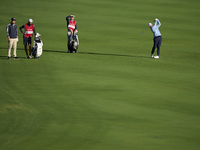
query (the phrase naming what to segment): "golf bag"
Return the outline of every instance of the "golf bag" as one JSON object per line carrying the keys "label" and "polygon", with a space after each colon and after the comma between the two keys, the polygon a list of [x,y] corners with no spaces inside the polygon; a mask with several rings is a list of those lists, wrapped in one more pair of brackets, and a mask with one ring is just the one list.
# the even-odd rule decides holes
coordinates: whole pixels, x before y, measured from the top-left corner
{"label": "golf bag", "polygon": [[32,56],[33,54],[34,58],[40,58],[38,57],[42,55],[43,48],[42,50],[43,43],[40,37],[41,35],[38,33],[36,33],[35,39],[33,45],[32,52]]}
{"label": "golf bag", "polygon": [[74,32],[72,36],[71,34],[72,38],[71,36],[69,46],[68,48],[70,53],[76,53],[78,48],[79,42],[78,36],[77,33],[79,31],[75,32]]}

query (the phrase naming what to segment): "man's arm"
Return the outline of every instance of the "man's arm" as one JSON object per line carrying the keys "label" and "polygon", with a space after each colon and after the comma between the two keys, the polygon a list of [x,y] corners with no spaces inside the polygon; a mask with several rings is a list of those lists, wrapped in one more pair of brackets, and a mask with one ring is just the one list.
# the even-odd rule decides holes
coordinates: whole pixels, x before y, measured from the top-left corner
{"label": "man's arm", "polygon": [[33,29],[34,35],[36,35],[35,26],[35,24]]}
{"label": "man's arm", "polygon": [[160,27],[161,25],[160,21],[158,20],[157,21],[158,23],[157,27]]}
{"label": "man's arm", "polygon": [[16,27],[16,29],[17,39],[18,37],[17,25],[15,25]]}
{"label": "man's arm", "polygon": [[154,22],[155,20],[154,25],[154,26],[157,25],[157,20],[155,18]]}
{"label": "man's arm", "polygon": [[10,37],[9,30],[9,25],[7,25],[7,29],[6,27],[7,33],[8,41],[10,41]]}
{"label": "man's arm", "polygon": [[26,27],[24,25],[20,27],[19,30],[20,30],[22,34],[26,34],[21,30]]}
{"label": "man's arm", "polygon": [[6,28],[7,34],[8,37],[9,35],[9,26],[8,24]]}
{"label": "man's arm", "polygon": [[69,24],[69,19],[71,16],[72,15],[66,17],[67,25]]}
{"label": "man's arm", "polygon": [[[161,25],[160,21],[156,18],[154,21],[155,21],[155,24],[153,25],[155,25],[159,28]],[[158,25],[157,26],[157,24],[158,24]]]}

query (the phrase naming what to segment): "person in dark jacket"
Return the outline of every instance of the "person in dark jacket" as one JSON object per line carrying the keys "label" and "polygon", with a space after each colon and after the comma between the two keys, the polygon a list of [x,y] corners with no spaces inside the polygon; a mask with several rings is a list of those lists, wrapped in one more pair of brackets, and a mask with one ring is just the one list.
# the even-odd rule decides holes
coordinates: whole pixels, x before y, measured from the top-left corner
{"label": "person in dark jacket", "polygon": [[11,18],[11,23],[7,25],[6,30],[7,30],[8,44],[8,55],[7,53],[8,57],[8,60],[10,60],[11,56],[11,49],[13,46],[13,55],[14,59],[19,59],[17,56],[16,50],[17,50],[18,34],[17,27],[16,23],[15,25],[16,20],[15,18]]}

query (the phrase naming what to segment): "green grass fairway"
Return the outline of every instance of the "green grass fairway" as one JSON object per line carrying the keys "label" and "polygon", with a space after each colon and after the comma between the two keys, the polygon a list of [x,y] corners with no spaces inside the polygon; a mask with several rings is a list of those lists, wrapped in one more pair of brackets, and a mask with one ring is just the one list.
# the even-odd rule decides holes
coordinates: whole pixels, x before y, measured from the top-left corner
{"label": "green grass fairway", "polygon": [[[200,0],[195,0],[118,0],[78,0],[74,1],[66,0],[8,0],[1,0],[0,11],[0,150],[200,150],[200,41],[200,18]],[[15,17],[18,28],[32,18],[36,27],[36,32],[40,32],[44,44],[42,56],[38,59],[25,59],[25,54],[22,35],[19,30],[19,39],[17,53],[19,60],[7,60],[7,43],[6,27],[12,17]],[[65,17],[72,14],[76,16],[80,45],[77,54],[67,54],[67,31]],[[163,39],[161,47],[160,59],[151,59],[150,54],[153,43],[153,35],[149,28],[142,32],[156,17],[162,22],[160,29]]]}

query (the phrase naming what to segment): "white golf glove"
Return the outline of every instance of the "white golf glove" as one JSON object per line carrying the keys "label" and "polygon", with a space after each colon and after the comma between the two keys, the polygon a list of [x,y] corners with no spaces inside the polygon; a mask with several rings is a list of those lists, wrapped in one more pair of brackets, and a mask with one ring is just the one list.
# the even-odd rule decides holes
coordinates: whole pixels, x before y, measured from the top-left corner
{"label": "white golf glove", "polygon": [[17,43],[19,41],[18,37],[17,39]]}
{"label": "white golf glove", "polygon": [[157,17],[156,19],[155,17],[155,21],[158,21]]}

